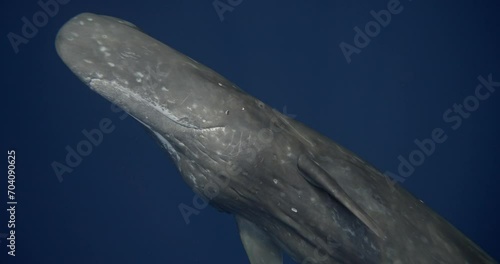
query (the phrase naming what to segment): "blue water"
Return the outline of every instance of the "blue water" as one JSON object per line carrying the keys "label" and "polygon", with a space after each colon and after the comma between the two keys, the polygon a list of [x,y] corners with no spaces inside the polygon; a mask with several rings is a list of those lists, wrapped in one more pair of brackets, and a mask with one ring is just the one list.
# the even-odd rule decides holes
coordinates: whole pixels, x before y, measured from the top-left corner
{"label": "blue water", "polygon": [[[3,131],[1,153],[15,148],[17,161],[16,257],[7,257],[6,239],[0,237],[0,263],[248,263],[232,217],[207,207],[186,224],[177,208],[180,203],[192,205],[193,194],[168,158],[138,123],[131,118],[120,119],[120,115],[110,110],[110,103],[91,91],[72,74],[54,52],[54,39],[58,29],[70,18],[81,12],[91,12],[119,17],[133,22],[149,34],[214,69],[254,96],[281,111],[286,108],[287,113],[345,146],[383,171],[397,172],[400,154],[407,159],[416,146],[413,140],[429,138],[434,128],[441,128],[447,137],[401,184],[442,215],[495,258],[500,259],[499,199],[500,141],[500,96],[498,91],[472,105],[479,75],[500,82],[500,21],[498,1],[475,1],[471,3],[420,1],[401,1],[399,10],[359,53],[352,54],[348,63],[339,46],[342,41],[354,46],[355,27],[363,28],[374,19],[369,11],[387,9],[388,0],[364,1],[256,1],[245,0],[223,15],[222,22],[210,1],[122,1],[72,0],[58,10],[28,43],[20,44],[16,55],[6,35],[10,32],[21,34],[22,16],[30,17],[42,8],[34,1],[7,1],[1,10],[3,38],[1,42]],[[109,118],[115,128],[71,173],[63,174],[61,183],[50,165],[55,161],[64,162],[67,146],[75,147],[84,137],[82,130],[96,129],[103,118]],[[6,176],[2,176],[0,187],[0,233],[6,233]],[[470,108],[465,118],[454,112],[445,120],[442,115],[455,104],[462,104],[466,98]]]}

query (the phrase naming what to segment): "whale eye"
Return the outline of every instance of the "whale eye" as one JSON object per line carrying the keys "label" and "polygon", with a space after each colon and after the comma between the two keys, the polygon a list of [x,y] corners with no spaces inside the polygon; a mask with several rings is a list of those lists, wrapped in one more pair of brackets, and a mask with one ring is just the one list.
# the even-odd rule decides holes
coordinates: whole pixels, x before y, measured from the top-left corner
{"label": "whale eye", "polygon": [[227,185],[229,180],[229,177],[225,175],[221,174],[218,175],[219,179],[223,185]]}

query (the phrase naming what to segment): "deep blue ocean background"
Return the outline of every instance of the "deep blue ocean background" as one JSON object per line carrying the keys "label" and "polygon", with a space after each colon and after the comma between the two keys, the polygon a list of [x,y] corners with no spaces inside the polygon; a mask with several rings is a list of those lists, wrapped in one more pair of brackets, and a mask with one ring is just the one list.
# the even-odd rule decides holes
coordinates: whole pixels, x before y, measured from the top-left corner
{"label": "deep blue ocean background", "polygon": [[[123,1],[71,0],[60,8],[28,43],[20,45],[17,55],[7,37],[9,32],[21,35],[22,17],[30,18],[42,8],[34,0],[4,1],[1,11],[2,114],[2,138],[0,152],[4,153],[0,178],[0,263],[248,263],[233,217],[210,208],[203,209],[186,224],[178,209],[179,203],[192,204],[193,193],[182,180],[174,165],[137,121],[129,117],[122,120],[118,114],[110,110],[110,103],[90,90],[70,72],[55,53],[54,40],[58,29],[70,18],[82,12],[90,12],[118,17],[132,22],[154,37],[217,71],[249,93],[280,111],[284,111],[353,151],[382,171],[397,171],[399,154],[406,157],[417,148],[413,140],[428,138],[434,128],[443,128],[448,138],[401,184],[448,220],[495,258],[500,260],[500,190],[500,121],[500,89],[480,102],[478,108],[455,130],[442,118],[445,111],[474,93],[479,77],[491,74],[494,81],[500,82],[500,10],[498,1],[401,1],[402,10],[348,63],[339,46],[342,41],[352,45],[356,26],[363,28],[373,18],[369,11],[387,9],[388,0],[354,1],[243,1],[220,19],[211,1]],[[111,119],[116,128],[72,172],[63,175],[63,182],[59,181],[51,166],[54,161],[64,162],[67,146],[75,147],[84,137],[81,130],[97,128],[103,118]],[[8,257],[4,235],[7,231],[7,163],[8,149],[15,149],[17,166],[16,257]]]}

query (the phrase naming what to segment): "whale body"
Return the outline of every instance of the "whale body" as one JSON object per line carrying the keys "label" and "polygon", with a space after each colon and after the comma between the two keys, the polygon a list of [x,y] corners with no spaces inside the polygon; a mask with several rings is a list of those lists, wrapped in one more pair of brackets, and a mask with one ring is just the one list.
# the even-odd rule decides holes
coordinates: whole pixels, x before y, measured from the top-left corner
{"label": "whale body", "polygon": [[305,125],[282,114],[247,93],[212,70],[151,37],[130,22],[111,17],[87,13],[83,13],[69,20],[60,30],[56,39],[57,52],[66,65],[91,89],[120,107],[144,125],[170,155],[186,183],[199,195],[221,211],[235,215],[243,245],[252,264],[271,264],[282,263],[282,253],[286,252],[298,263],[496,263],[491,257],[439,215],[397,184],[393,183],[372,166],[348,150]]}

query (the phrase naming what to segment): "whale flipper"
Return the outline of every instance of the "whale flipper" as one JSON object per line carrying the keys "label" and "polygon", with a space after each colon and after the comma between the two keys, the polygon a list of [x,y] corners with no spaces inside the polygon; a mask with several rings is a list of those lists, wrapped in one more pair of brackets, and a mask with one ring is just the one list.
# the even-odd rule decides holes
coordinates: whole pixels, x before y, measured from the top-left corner
{"label": "whale flipper", "polygon": [[240,216],[235,216],[238,224],[240,235],[241,240],[251,264],[282,264],[282,254],[280,249],[271,239],[267,234],[253,223]]}
{"label": "whale flipper", "polygon": [[303,154],[298,157],[298,168],[302,173],[304,177],[308,182],[321,189],[327,192],[330,196],[338,201],[350,211],[375,234],[382,239],[385,237],[380,229],[373,220],[342,188],[337,182],[334,177],[327,172],[314,161],[306,155]]}

